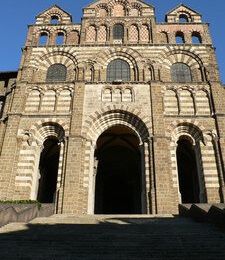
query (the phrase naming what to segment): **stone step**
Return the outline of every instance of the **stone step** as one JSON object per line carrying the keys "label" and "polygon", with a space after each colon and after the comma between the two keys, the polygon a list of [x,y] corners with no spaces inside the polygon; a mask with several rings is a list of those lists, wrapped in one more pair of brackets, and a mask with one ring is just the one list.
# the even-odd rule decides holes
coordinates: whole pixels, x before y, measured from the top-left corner
{"label": "stone step", "polygon": [[212,259],[225,259],[225,234],[209,224],[193,222],[191,219],[176,217],[171,215],[153,216],[137,216],[113,215],[103,216],[99,215],[95,216],[54,215],[48,218],[38,218],[27,224],[23,223],[12,223],[1,228],[0,231],[0,255],[1,259],[75,259],[111,260],[124,259],[130,260],[139,259],[177,259],[181,260],[190,259]]}

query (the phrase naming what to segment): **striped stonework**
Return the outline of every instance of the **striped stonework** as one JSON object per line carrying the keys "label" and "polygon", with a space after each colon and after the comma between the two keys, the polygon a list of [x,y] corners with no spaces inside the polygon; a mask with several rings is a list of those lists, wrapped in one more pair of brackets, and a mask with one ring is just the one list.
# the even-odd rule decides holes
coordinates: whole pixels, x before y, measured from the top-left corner
{"label": "striped stonework", "polygon": [[200,91],[197,91],[195,95],[196,109],[197,111],[195,112],[199,115],[210,115],[211,111],[209,99],[208,93],[207,92],[203,90],[198,90]]}
{"label": "striped stonework", "polygon": [[179,91],[180,108],[180,112],[181,114],[185,114],[194,115],[195,114],[194,103],[193,97],[191,92],[188,90],[184,89]]}
{"label": "striped stonework", "polygon": [[[40,156],[43,148],[44,141],[50,137],[55,137],[59,140],[60,146],[60,153],[58,171],[57,182],[57,186],[58,190],[61,187],[62,171],[64,151],[64,142],[65,132],[61,126],[53,123],[44,124],[35,132],[31,130],[30,133],[32,133],[28,139],[22,143],[20,151],[17,169],[17,174],[15,180],[15,185],[22,187],[30,187],[30,199],[35,200],[37,195],[38,189],[38,185],[40,176],[39,169]],[[33,130],[35,129],[33,126]],[[24,131],[20,131],[21,133]]]}
{"label": "striped stonework", "polygon": [[209,94],[208,95],[208,90],[204,88],[202,89],[195,86],[187,87],[181,87],[175,86],[177,87],[169,87],[163,90],[164,96],[164,110],[166,115],[192,115],[196,114],[200,116],[210,116],[211,112],[211,104]]}
{"label": "striped stonework", "polygon": [[41,92],[38,90],[34,89],[33,91],[32,89],[28,95],[26,103],[25,111],[28,112],[35,112],[39,111],[40,104],[41,98]]}
{"label": "striped stonework", "polygon": [[172,90],[169,89],[165,91],[164,96],[164,104],[165,114],[172,115],[178,115],[179,112],[178,107],[178,100],[176,92],[173,90]]}
{"label": "striped stonework", "polygon": [[[139,155],[142,172],[142,187],[143,213],[176,214],[181,196],[179,189],[177,158],[177,144],[181,152],[184,147],[196,157],[201,197],[201,202],[217,203],[225,201],[224,175],[225,149],[225,114],[224,89],[221,85],[217,62],[208,24],[203,22],[200,14],[182,5],[168,12],[163,23],[157,23],[154,7],[143,1],[135,0],[97,0],[83,9],[83,18],[80,23],[73,23],[71,15],[55,5],[37,15],[35,24],[29,26],[27,39],[23,51],[18,73],[0,72],[0,100],[1,110],[0,133],[0,199],[36,199],[40,176],[39,171],[40,159],[43,149],[48,152],[48,145],[52,144],[58,154],[57,143],[60,147],[60,155],[57,182],[57,208],[59,213],[93,214],[95,202],[94,198],[95,182],[98,166],[98,143],[104,153],[110,144],[106,140],[111,131],[122,140],[120,144],[137,151],[137,140],[129,137],[126,143],[123,135],[135,134],[139,141]],[[126,71],[119,61],[113,70],[109,64],[117,58],[127,63]],[[178,32],[183,34],[185,43],[176,44],[176,36]],[[187,21],[183,23],[179,21],[181,13],[187,15]],[[193,41],[195,35],[199,36],[199,43]],[[56,41],[59,35],[63,36],[63,41]],[[121,35],[115,30],[121,27]],[[113,146],[121,141],[113,141]],[[98,139],[105,132],[103,139]]]}
{"label": "striped stonework", "polygon": [[56,92],[53,90],[47,90],[44,94],[42,101],[41,107],[41,111],[53,112],[55,110],[56,102]]}

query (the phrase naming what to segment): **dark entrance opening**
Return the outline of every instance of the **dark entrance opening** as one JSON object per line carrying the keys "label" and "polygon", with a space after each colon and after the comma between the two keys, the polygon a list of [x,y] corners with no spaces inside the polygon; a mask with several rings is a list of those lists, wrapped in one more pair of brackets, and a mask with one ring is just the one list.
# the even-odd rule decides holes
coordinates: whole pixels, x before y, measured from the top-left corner
{"label": "dark entrance opening", "polygon": [[194,147],[189,140],[184,139],[180,139],[178,142],[177,151],[177,162],[178,168],[179,186],[181,195],[182,203],[199,203],[200,201],[200,197],[198,172],[197,168],[196,155],[194,149]]}
{"label": "dark entrance opening", "polygon": [[141,214],[141,157],[139,149],[139,141],[137,137],[129,128],[121,126],[116,126],[109,129],[100,136],[97,142],[97,148],[95,153],[95,157],[98,162],[95,191],[95,214]]}
{"label": "dark entrance opening", "polygon": [[41,176],[39,180],[39,186],[37,200],[42,203],[53,203],[54,201],[56,189],[57,181],[58,169],[59,161],[60,147],[58,144],[58,140],[54,138],[50,138],[52,139],[47,139],[44,143],[44,148],[41,154],[39,166],[40,174]]}

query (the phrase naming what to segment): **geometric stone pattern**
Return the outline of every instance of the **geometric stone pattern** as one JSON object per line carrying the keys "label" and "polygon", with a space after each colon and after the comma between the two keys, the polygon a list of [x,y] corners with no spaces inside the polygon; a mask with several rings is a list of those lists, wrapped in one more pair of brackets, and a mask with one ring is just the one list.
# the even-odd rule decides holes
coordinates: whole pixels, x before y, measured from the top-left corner
{"label": "geometric stone pattern", "polygon": [[[80,24],[72,24],[72,17],[58,6],[53,6],[37,16],[35,25],[30,25],[16,81],[10,74],[0,73],[0,96],[4,103],[2,107],[2,117],[0,123],[0,200],[25,199],[36,199],[39,179],[39,162],[44,142],[49,138],[56,138],[60,149],[60,159],[57,180],[57,209],[59,213],[93,214],[93,206],[95,175],[95,153],[96,143],[100,135],[109,128],[117,125],[124,126],[132,130],[138,138],[141,156],[142,172],[145,194],[146,213],[176,213],[180,200],[176,151],[178,142],[182,137],[191,142],[198,162],[198,177],[200,184],[200,200],[212,203],[224,201],[225,119],[224,89],[220,83],[219,73],[208,24],[201,22],[201,15],[184,5],[180,5],[167,14],[167,22],[157,24],[153,7],[139,0],[100,0],[93,3],[83,10],[83,18]],[[130,79],[126,81],[107,82],[107,65],[117,58],[127,63],[130,69]],[[191,82],[172,82],[171,67],[177,63],[183,63],[190,68]],[[64,82],[46,82],[48,68],[55,64],[62,64],[66,70],[66,77]],[[113,28],[116,23],[124,26],[124,36],[122,41],[113,41]],[[192,44],[192,32],[199,32],[202,44]],[[175,44],[177,31],[184,34],[185,44]],[[42,33],[47,33],[48,40],[45,46],[39,46],[39,38]],[[64,45],[57,45],[55,39],[61,31],[65,36]],[[187,15],[187,23],[179,23],[180,16]],[[57,17],[57,24],[51,24],[52,17]]]}

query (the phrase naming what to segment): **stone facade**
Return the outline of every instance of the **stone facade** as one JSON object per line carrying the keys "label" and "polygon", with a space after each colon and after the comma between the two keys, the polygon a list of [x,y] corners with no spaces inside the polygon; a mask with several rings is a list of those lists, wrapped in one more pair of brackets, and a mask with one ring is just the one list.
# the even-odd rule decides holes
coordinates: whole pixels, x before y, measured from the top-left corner
{"label": "stone facade", "polygon": [[[36,23],[30,26],[19,69],[18,74],[0,73],[1,104],[0,145],[1,156],[0,165],[0,200],[37,200],[40,183],[40,162],[46,140],[56,138],[60,148],[57,175],[57,182],[54,198],[57,213],[93,214],[95,205],[95,189],[98,164],[95,153],[99,137],[111,128],[119,126],[129,130],[138,140],[141,166],[140,174],[141,182],[141,213],[176,213],[182,200],[181,181],[178,168],[178,141],[189,142],[196,164],[196,172],[198,195],[198,201],[211,203],[224,202],[225,114],[224,89],[220,81],[217,62],[210,35],[208,24],[202,22],[200,14],[182,4],[166,14],[166,22],[157,24],[153,7],[139,0],[99,0],[84,8],[82,24],[73,24],[71,15],[57,6],[53,6],[36,17]],[[121,60],[129,65],[129,80],[108,81],[109,64],[115,60]],[[175,80],[171,72],[173,64],[185,64],[190,72],[190,80]],[[66,70],[64,81],[53,77],[64,73],[59,71],[50,78],[49,67],[59,65]],[[122,25],[122,37],[116,36],[115,25]]]}

